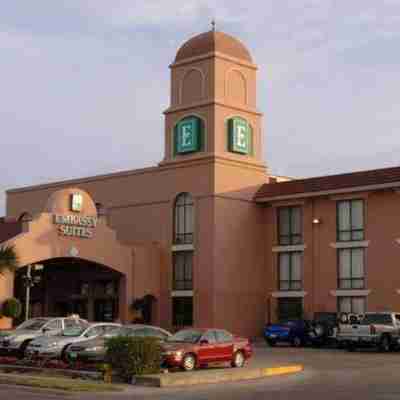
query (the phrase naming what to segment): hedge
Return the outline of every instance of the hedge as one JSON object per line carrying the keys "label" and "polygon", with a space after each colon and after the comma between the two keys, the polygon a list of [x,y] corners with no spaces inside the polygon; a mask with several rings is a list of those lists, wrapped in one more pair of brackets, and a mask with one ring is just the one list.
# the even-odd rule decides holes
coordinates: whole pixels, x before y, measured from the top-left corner
{"label": "hedge", "polygon": [[161,353],[162,351],[159,339],[148,337],[135,337],[119,336],[107,339],[105,344],[106,348],[106,362],[110,364],[113,371],[116,371],[125,381],[130,381],[132,377],[136,375],[151,374],[160,372],[161,360]]}
{"label": "hedge", "polygon": [[20,301],[18,299],[14,298],[9,298],[3,303],[1,312],[2,316],[8,317],[11,318],[17,318],[21,315],[22,309],[22,305]]}

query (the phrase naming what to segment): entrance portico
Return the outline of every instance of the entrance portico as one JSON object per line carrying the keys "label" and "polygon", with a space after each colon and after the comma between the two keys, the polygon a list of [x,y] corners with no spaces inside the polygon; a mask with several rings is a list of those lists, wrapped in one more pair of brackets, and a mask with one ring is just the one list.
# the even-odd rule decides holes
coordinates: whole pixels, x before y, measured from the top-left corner
{"label": "entrance portico", "polygon": [[116,239],[116,234],[107,224],[106,217],[98,214],[95,203],[85,191],[74,188],[58,190],[51,195],[46,205],[44,212],[22,223],[22,232],[2,244],[13,245],[19,258],[20,270],[16,272],[15,278],[9,274],[5,276],[7,293],[1,292],[3,298],[11,297],[15,293],[21,300],[25,298],[22,277],[28,265],[42,265],[40,281],[37,287],[32,289],[31,309],[34,314],[59,316],[75,312],[90,320],[116,320],[127,321],[133,285],[133,248],[122,244]]}

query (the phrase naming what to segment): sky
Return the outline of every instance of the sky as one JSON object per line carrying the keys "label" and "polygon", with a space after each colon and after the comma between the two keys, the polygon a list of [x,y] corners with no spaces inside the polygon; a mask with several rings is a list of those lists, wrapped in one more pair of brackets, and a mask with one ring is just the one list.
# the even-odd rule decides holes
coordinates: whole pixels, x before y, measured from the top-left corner
{"label": "sky", "polygon": [[400,127],[400,0],[167,0],[64,0],[11,0],[1,2],[0,18],[0,216],[5,213],[5,190],[23,186],[145,167],[155,165],[163,158],[163,112],[169,105],[169,66],[179,46],[191,37],[210,29],[210,21],[215,18],[218,29],[239,38],[248,48],[258,66],[258,107],[263,114],[264,157],[272,173],[296,177],[306,177],[399,165],[400,139],[398,132]]}

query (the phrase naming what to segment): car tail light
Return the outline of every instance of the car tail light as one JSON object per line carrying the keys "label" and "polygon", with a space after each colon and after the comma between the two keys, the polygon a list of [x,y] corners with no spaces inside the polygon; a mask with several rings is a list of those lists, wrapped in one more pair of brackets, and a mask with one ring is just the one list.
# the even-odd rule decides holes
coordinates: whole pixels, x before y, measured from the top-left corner
{"label": "car tail light", "polygon": [[376,327],[373,325],[371,325],[370,328],[370,333],[371,335],[375,335],[376,333]]}

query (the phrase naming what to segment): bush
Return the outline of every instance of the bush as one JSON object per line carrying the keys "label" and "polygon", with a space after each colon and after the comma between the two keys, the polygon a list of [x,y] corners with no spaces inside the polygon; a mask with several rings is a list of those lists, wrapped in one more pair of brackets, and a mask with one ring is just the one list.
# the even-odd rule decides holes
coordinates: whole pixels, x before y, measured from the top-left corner
{"label": "bush", "polygon": [[4,302],[2,307],[1,314],[6,317],[13,318],[17,318],[21,315],[22,309],[22,305],[20,301],[18,299],[14,298],[9,298]]}
{"label": "bush", "polygon": [[128,381],[135,375],[151,374],[160,372],[161,358],[161,347],[158,339],[147,337],[132,337],[118,336],[106,340],[106,362],[110,364],[113,370],[117,372],[122,378]]}

